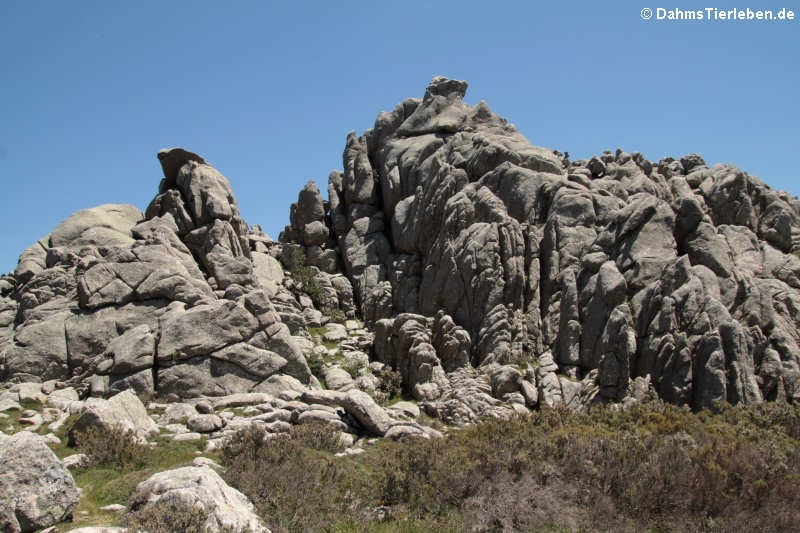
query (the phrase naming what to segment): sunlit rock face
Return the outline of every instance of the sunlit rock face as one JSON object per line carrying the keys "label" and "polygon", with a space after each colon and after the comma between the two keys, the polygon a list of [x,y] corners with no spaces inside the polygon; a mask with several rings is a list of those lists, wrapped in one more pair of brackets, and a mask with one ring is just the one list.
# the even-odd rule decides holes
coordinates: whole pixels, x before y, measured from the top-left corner
{"label": "sunlit rock face", "polygon": [[257,242],[265,247],[271,240],[259,231],[250,229],[239,213],[231,185],[225,177],[197,155],[179,148],[158,152],[164,175],[159,191],[144,213],[130,205],[105,205],[75,213],[22,254],[16,273],[4,279],[2,307],[3,377],[10,382],[64,380],[103,397],[129,388],[141,393],[174,394],[180,396],[218,395],[255,390],[273,375],[286,374],[307,385],[311,376],[303,355],[273,307],[269,295],[277,292],[273,279],[282,277],[281,267],[265,253],[255,251]]}
{"label": "sunlit rock face", "polygon": [[[333,253],[353,286],[354,298],[363,318],[376,328],[375,356],[402,371],[408,390],[423,400],[453,395],[447,377],[457,368],[489,369],[508,364],[529,365],[523,389],[542,392],[565,402],[563,384],[581,380],[580,400],[618,401],[630,395],[633,379],[648,377],[655,391],[668,401],[702,407],[720,399],[736,403],[800,397],[799,345],[800,295],[800,202],[731,165],[708,166],[699,154],[652,163],[639,153],[606,152],[589,160],[571,161],[566,154],[534,146],[483,102],[473,106],[464,103],[467,83],[436,76],[421,98],[410,98],[378,116],[372,130],[347,136],[342,169],[329,175],[327,203],[312,182],[303,189],[281,241],[297,246],[311,259]],[[448,319],[450,337],[431,343],[443,315]],[[548,372],[533,370],[543,358],[554,365]]]}
{"label": "sunlit rock face", "polygon": [[391,368],[427,414],[457,425],[546,405],[585,407],[595,402],[631,401],[653,393],[671,402],[701,407],[723,399],[734,403],[800,399],[800,201],[729,165],[708,166],[699,154],[652,163],[639,153],[605,152],[588,160],[570,161],[568,154],[534,146],[486,104],[466,105],[467,82],[436,76],[420,98],[410,98],[378,116],[372,130],[347,135],[341,169],[329,174],[326,199],[313,180],[302,188],[278,243],[243,220],[230,182],[201,156],[177,147],[157,154],[163,175],[156,195],[144,212],[127,205],[105,205],[77,212],[22,253],[15,273],[0,278],[0,347],[4,382],[57,382],[88,395],[107,397],[125,390],[186,398],[246,393],[298,395],[326,386],[343,394],[357,389],[378,396]]}

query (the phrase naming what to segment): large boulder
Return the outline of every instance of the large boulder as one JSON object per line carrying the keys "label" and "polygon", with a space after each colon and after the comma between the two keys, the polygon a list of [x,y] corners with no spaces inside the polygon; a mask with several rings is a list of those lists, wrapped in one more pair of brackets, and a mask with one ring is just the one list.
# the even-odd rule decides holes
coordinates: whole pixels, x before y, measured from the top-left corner
{"label": "large boulder", "polygon": [[4,372],[5,377],[14,377],[26,381],[56,379],[65,379],[70,377],[69,364],[67,358],[67,344],[65,334],[65,322],[71,315],[67,312],[61,312],[50,316],[45,320],[25,322],[16,329],[12,345],[5,351],[5,359]]}
{"label": "large boulder", "polygon": [[167,315],[162,319],[161,328],[162,332],[158,345],[158,359],[164,361],[176,361],[210,353],[231,344],[250,338],[258,328],[258,321],[244,307],[230,301],[196,306],[185,311],[176,311]]}
{"label": "large boulder", "polygon": [[70,441],[74,442],[77,434],[90,428],[99,428],[108,429],[117,428],[131,431],[137,438],[144,439],[150,438],[158,433],[158,428],[156,424],[148,414],[146,408],[135,394],[128,390],[119,393],[107,400],[99,398],[89,398],[85,403],[82,411],[76,420],[70,431]]}
{"label": "large boulder", "polygon": [[0,432],[0,462],[3,466],[0,475],[0,530],[10,533],[26,533],[49,527],[67,519],[78,503],[80,494],[70,473],[48,446],[42,436],[24,431],[7,437]]}
{"label": "large boulder", "polygon": [[339,398],[339,405],[349,414],[370,434],[377,436],[383,436],[388,430],[391,424],[392,420],[385,410],[381,407],[365,392],[358,390],[351,390]]}
{"label": "large boulder", "polygon": [[215,471],[208,467],[201,467],[184,467],[157,473],[138,485],[130,500],[130,511],[139,511],[159,503],[171,503],[182,504],[192,507],[199,507],[209,512],[205,532],[216,533],[225,527],[257,533],[270,533],[253,510],[253,505],[243,494],[227,485]]}
{"label": "large boulder", "polygon": [[[16,274],[0,279],[0,376],[13,382],[69,381],[79,390],[101,398],[128,389],[147,394],[158,392],[186,397],[232,394],[280,384],[283,373],[307,385],[312,376],[304,357],[275,308],[270,299],[282,295],[283,269],[264,243],[271,242],[263,233],[251,229],[241,217],[229,180],[196,154],[179,148],[158,152],[164,176],[157,195],[144,213],[128,205],[106,205],[77,212],[22,254]],[[352,316],[352,291],[346,278],[338,279],[336,287],[326,278],[331,309],[341,306]],[[312,205],[316,243],[325,210],[318,192],[303,196],[303,210]]]}
{"label": "large boulder", "polygon": [[108,204],[86,209],[76,212],[57,226],[50,235],[50,247],[66,247],[76,249],[87,246],[128,246],[134,243],[132,229],[143,217],[142,212],[134,206],[122,204]]}
{"label": "large boulder", "polygon": [[253,271],[257,281],[262,287],[270,289],[273,293],[277,291],[279,286],[283,283],[284,277],[284,271],[279,261],[266,253],[252,252],[253,267]]}

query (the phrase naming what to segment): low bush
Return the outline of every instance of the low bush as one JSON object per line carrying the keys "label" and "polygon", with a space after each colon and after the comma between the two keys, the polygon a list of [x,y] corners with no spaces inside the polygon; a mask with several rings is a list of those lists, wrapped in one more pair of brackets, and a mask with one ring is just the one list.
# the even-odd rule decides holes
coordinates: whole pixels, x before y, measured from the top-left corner
{"label": "low bush", "polygon": [[34,410],[40,412],[42,411],[44,406],[39,400],[31,398],[25,398],[27,399],[20,400],[19,404],[23,410],[29,410],[27,409]]}
{"label": "low bush", "polygon": [[388,365],[385,365],[379,370],[373,373],[379,380],[379,384],[377,392],[379,392],[382,400],[380,403],[385,403],[400,396],[402,392],[402,375]]}
{"label": "low bush", "polygon": [[75,434],[75,448],[88,456],[91,466],[109,466],[121,469],[135,469],[142,468],[147,462],[151,453],[150,447],[138,440],[131,431],[115,427],[110,429],[99,426],[93,426]]}
{"label": "low bush", "polygon": [[297,437],[267,438],[263,432],[245,434],[223,451],[228,481],[248,495],[276,531],[365,531],[437,531],[458,523],[454,530],[489,531],[800,531],[800,441],[797,436],[800,407],[788,404],[768,404],[738,407],[722,405],[700,413],[655,401],[624,410],[608,407],[581,414],[567,409],[548,409],[507,420],[491,420],[460,430],[451,429],[443,440],[382,441],[359,456],[339,458],[317,451]]}
{"label": "low bush", "polygon": [[347,316],[345,314],[341,309],[336,308],[331,310],[327,313],[330,321],[336,323],[343,323],[347,320]]}
{"label": "low bush", "polygon": [[127,515],[119,524],[134,531],[145,531],[149,533],[170,533],[179,531],[187,533],[206,533],[206,525],[210,512],[201,507],[193,507],[176,502],[160,502]]}
{"label": "low bush", "polygon": [[312,352],[306,356],[306,358],[309,369],[313,375],[319,379],[323,379],[323,371],[325,363],[324,357],[318,353]]}
{"label": "low bush", "polygon": [[363,367],[361,363],[356,359],[345,359],[340,362],[341,369],[345,371],[354,379],[358,378]]}
{"label": "low bush", "polygon": [[347,464],[302,444],[308,437],[306,430],[295,431],[293,435],[270,436],[260,429],[252,427],[236,433],[222,449],[222,461],[226,468],[224,476],[227,482],[248,496],[274,533],[285,531],[301,531],[306,532],[323,531],[336,520],[347,515],[347,510],[354,507],[354,493],[348,488],[354,472]]}
{"label": "low bush", "polygon": [[292,426],[289,432],[289,438],[300,446],[310,449],[332,453],[341,452],[344,448],[341,438],[340,432],[336,430],[328,424],[317,422]]}

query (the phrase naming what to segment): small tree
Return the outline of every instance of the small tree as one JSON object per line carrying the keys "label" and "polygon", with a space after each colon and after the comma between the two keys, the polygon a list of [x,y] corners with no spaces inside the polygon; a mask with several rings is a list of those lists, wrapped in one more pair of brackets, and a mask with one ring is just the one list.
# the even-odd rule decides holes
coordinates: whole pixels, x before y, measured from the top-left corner
{"label": "small tree", "polygon": [[323,299],[324,289],[316,277],[315,269],[310,267],[305,264],[305,257],[302,251],[298,248],[293,248],[290,253],[286,266],[290,275],[297,284],[299,289],[308,295],[312,300],[315,306],[319,306]]}

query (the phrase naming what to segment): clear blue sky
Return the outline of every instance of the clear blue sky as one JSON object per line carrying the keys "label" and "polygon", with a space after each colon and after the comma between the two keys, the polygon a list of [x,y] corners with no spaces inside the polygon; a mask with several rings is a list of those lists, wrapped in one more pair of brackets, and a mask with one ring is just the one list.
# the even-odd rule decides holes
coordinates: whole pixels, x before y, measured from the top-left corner
{"label": "clear blue sky", "polygon": [[[0,273],[13,270],[20,252],[76,210],[105,203],[132,203],[143,210],[156,192],[161,174],[155,154],[162,147],[180,146],[201,154],[231,180],[245,219],[277,238],[299,189],[311,177],[324,189],[329,171],[340,168],[346,133],[371,127],[379,110],[389,110],[406,97],[422,95],[430,77],[440,74],[469,81],[468,103],[486,100],[492,109],[512,121],[533,144],[568,151],[576,159],[619,147],[644,153],[651,160],[698,151],[711,163],[732,162],[775,187],[798,194],[800,50],[800,23],[643,21],[640,9],[660,7],[654,1],[562,3],[545,8],[542,2],[401,1],[233,2],[4,1],[0,3]],[[800,7],[797,3],[749,5],[754,8]],[[700,10],[704,3],[679,5]]]}

